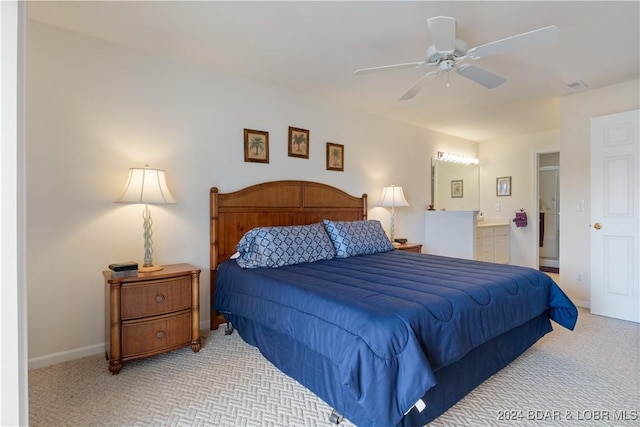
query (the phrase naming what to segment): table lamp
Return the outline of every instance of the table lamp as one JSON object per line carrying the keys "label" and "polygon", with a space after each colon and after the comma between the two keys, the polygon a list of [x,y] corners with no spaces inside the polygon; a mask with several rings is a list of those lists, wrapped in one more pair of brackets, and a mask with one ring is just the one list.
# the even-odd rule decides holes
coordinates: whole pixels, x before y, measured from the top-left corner
{"label": "table lamp", "polygon": [[149,168],[146,164],[144,168],[130,168],[128,179],[123,192],[117,202],[122,203],[146,204],[143,212],[144,244],[144,263],[142,267],[137,270],[140,272],[146,272],[162,270],[162,266],[153,264],[152,220],[149,208],[149,204],[172,204],[176,203],[168,188],[165,178],[165,174],[163,170]]}
{"label": "table lamp", "polygon": [[409,206],[406,200],[401,186],[396,186],[392,184],[392,185],[383,188],[381,198],[380,206],[387,207],[391,207],[390,216],[390,238],[392,242],[394,241],[395,229],[395,207],[402,207]]}

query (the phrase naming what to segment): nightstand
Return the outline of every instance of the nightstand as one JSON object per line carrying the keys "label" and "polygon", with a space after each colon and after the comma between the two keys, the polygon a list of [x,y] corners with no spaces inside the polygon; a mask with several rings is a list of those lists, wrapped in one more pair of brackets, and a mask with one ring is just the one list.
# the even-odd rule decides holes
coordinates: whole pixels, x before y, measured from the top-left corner
{"label": "nightstand", "polygon": [[403,244],[394,244],[394,248],[398,250],[402,250],[407,251],[421,253],[422,251],[422,244],[414,243],[407,243]]}
{"label": "nightstand", "polygon": [[193,352],[199,352],[201,345],[199,326],[199,276],[201,270],[189,264],[165,265],[162,270],[120,278],[111,278],[111,271],[104,271],[105,287],[105,309],[106,357],[109,362],[109,371],[113,374],[118,374],[124,362],[149,357],[191,345]]}

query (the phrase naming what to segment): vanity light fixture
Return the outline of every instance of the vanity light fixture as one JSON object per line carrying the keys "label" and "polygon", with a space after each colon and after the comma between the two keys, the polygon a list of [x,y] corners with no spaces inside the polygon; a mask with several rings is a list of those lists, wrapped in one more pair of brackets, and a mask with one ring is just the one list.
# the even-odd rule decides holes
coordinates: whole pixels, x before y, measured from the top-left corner
{"label": "vanity light fixture", "polygon": [[153,252],[152,241],[152,222],[151,215],[148,204],[172,204],[176,203],[168,188],[163,170],[149,168],[146,164],[144,168],[131,168],[129,171],[129,176],[123,192],[117,202],[121,203],[140,204],[145,204],[145,208],[143,212],[144,244],[144,265],[138,270],[141,272],[146,272],[162,270],[163,266],[154,265],[152,259]]}
{"label": "vanity light fixture", "polygon": [[472,158],[451,153],[443,152],[438,151],[438,160],[440,160],[455,163],[471,165],[475,165],[479,164],[479,160],[475,158]]}

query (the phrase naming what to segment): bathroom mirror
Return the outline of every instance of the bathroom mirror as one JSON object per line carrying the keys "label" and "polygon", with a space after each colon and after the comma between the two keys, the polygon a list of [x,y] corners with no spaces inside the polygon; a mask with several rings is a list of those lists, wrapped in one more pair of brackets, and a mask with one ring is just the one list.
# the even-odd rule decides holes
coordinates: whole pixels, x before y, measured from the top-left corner
{"label": "bathroom mirror", "polygon": [[432,170],[431,191],[431,204],[435,210],[474,211],[479,210],[479,166],[456,163],[440,160],[433,158],[431,165]]}

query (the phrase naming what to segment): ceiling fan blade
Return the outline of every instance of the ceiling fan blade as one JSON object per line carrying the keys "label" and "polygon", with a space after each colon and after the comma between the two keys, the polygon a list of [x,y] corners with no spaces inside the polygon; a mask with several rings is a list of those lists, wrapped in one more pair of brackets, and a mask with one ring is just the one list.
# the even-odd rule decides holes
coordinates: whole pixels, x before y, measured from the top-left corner
{"label": "ceiling fan blade", "polygon": [[482,45],[471,49],[466,54],[468,58],[475,59],[488,56],[534,47],[552,43],[557,40],[561,32],[556,25],[550,26],[531,31]]}
{"label": "ceiling fan blade", "polygon": [[455,48],[456,26],[455,18],[451,17],[439,16],[427,19],[427,24],[435,49],[442,52],[453,52]]}
{"label": "ceiling fan blade", "polygon": [[399,99],[402,100],[407,100],[411,99],[416,96],[421,89],[427,78],[428,77],[438,74],[440,72],[437,70],[426,73],[414,83],[410,89]]}
{"label": "ceiling fan blade", "polygon": [[375,72],[392,70],[396,69],[411,68],[417,68],[427,63],[424,61],[418,61],[420,62],[415,62],[382,66],[360,69],[354,71],[354,75],[359,75],[371,73]]}
{"label": "ceiling fan blade", "polygon": [[457,73],[489,89],[492,89],[504,83],[506,79],[476,66],[468,64],[464,64],[456,69]]}

